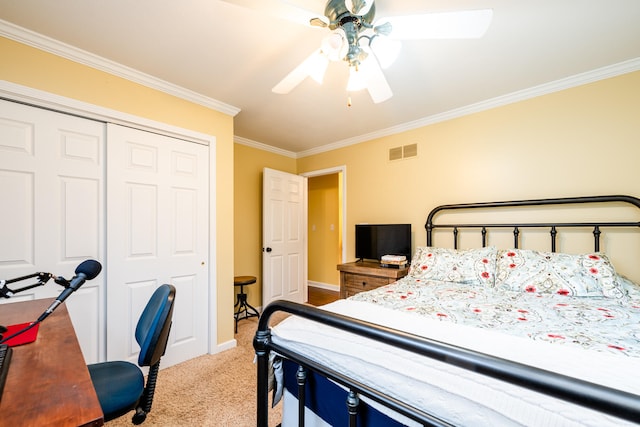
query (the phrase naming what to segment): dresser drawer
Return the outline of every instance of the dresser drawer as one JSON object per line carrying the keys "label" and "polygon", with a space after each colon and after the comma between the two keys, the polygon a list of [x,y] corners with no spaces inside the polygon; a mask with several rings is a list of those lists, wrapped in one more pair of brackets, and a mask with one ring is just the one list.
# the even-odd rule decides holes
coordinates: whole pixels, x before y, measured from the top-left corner
{"label": "dresser drawer", "polygon": [[394,279],[383,277],[379,277],[346,273],[344,276],[345,284],[344,282],[346,297],[356,294],[360,292],[372,290],[385,285],[392,283]]}
{"label": "dresser drawer", "polygon": [[336,267],[340,272],[340,292],[341,298],[347,298],[358,293],[375,289],[393,282],[405,276],[408,272],[408,268],[394,269],[396,268],[382,268],[378,262],[357,261],[349,263],[340,264]]}

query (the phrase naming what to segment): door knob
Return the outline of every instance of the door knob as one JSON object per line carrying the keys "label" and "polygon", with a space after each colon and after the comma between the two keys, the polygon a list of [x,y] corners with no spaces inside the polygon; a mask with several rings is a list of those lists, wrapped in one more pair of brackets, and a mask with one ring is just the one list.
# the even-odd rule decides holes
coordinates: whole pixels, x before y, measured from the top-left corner
{"label": "door knob", "polygon": [[270,253],[272,250],[272,248],[268,247],[265,249],[267,253]]}

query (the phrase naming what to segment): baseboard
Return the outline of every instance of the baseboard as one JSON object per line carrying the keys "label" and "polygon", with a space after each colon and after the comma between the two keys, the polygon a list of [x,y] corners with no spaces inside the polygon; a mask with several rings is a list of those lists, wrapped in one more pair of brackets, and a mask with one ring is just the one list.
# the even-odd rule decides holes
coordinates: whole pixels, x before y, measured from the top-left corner
{"label": "baseboard", "polygon": [[213,354],[215,354],[237,347],[237,339],[233,339],[226,342],[219,344],[216,346]]}
{"label": "baseboard", "polygon": [[319,282],[312,281],[308,281],[308,286],[327,290],[340,293],[340,289],[339,285],[336,285]]}

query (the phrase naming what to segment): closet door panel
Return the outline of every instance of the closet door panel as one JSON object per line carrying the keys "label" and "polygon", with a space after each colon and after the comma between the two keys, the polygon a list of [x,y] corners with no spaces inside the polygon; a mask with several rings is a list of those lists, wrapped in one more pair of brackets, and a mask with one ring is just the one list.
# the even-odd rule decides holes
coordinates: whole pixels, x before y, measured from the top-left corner
{"label": "closet door panel", "polygon": [[107,348],[108,359],[136,360],[139,348],[133,335],[135,325],[144,306],[154,290],[164,282],[176,286],[176,295],[173,322],[167,350],[161,366],[166,367],[206,353],[208,348],[209,278],[209,147],[203,145],[116,125],[109,124],[107,128],[108,136],[108,183],[107,194],[109,235],[107,241],[109,263]]}
{"label": "closet door panel", "polygon": [[[24,276],[37,272],[47,272],[70,279],[79,263],[89,258],[104,262],[104,174],[104,143],[105,127],[103,123],[7,101],[0,101],[0,196],[5,206],[0,223],[0,240],[11,243],[0,248],[0,278],[7,279]],[[104,273],[87,282],[66,300],[67,305],[86,360],[90,363],[104,358]],[[8,303],[29,299],[53,299],[64,289],[50,280],[46,285],[21,292],[2,303]],[[26,281],[16,284],[15,289],[31,283]],[[43,301],[43,311],[48,305],[48,301]]]}
{"label": "closet door panel", "polygon": [[[10,170],[0,170],[0,198],[5,206],[2,216],[2,224],[0,228],[0,241],[4,242],[0,247],[0,261],[15,268],[19,266],[31,266],[35,264],[34,243],[34,180],[33,173]],[[10,277],[2,277],[6,280]]]}

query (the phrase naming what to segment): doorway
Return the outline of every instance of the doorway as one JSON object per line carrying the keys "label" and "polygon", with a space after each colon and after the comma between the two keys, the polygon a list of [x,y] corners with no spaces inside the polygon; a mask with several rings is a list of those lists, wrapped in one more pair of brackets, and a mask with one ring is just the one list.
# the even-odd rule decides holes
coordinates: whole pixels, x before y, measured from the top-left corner
{"label": "doorway", "polygon": [[301,174],[308,178],[308,283],[311,287],[335,292],[339,292],[339,273],[335,266],[346,261],[346,203],[344,195],[346,194],[346,166],[337,167]]}

